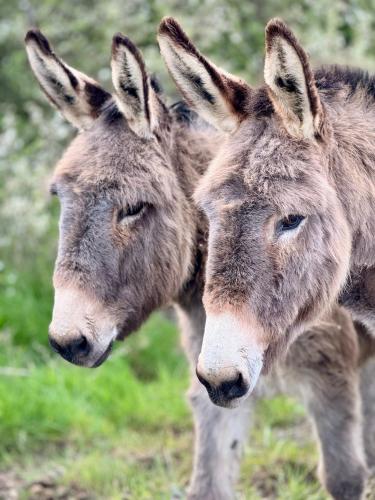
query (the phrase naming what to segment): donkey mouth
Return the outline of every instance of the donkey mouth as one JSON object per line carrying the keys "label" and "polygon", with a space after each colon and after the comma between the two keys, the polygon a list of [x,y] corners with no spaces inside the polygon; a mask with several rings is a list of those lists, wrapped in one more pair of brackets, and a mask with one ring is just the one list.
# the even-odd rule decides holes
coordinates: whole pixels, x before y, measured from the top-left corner
{"label": "donkey mouth", "polygon": [[215,405],[223,408],[232,409],[236,408],[241,405],[241,404],[246,398],[246,396],[235,398],[231,398],[229,399],[216,394],[217,395],[211,394],[209,392],[209,395],[211,402]]}
{"label": "donkey mouth", "polygon": [[96,360],[92,366],[92,368],[96,368],[103,364],[110,354],[112,350],[113,345],[113,341],[110,343],[107,348],[101,356]]}

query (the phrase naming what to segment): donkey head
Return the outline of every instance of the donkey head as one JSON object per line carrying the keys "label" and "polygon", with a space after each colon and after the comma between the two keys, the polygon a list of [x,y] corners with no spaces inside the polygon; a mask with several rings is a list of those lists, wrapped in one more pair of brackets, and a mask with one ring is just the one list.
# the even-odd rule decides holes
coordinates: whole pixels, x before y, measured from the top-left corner
{"label": "donkey head", "polygon": [[211,165],[196,193],[196,200],[209,218],[209,246],[204,299],[207,321],[197,372],[214,402],[231,407],[251,392],[262,369],[266,370],[273,358],[289,344],[321,312],[335,300],[348,272],[351,244],[349,228],[328,167],[333,142],[328,112],[319,95],[306,54],[288,28],[279,20],[270,21],[266,29],[265,86],[254,90],[244,82],[218,69],[198,52],[176,22],[169,18],[161,23],[158,37],[161,51],[172,77],[190,104],[212,124],[228,132],[226,141]]}
{"label": "donkey head", "polygon": [[112,96],[87,76],[71,68],[55,55],[45,37],[38,31],[30,31],[26,37],[27,50],[32,69],[45,93],[66,118],[81,131],[69,147],[56,167],[51,185],[51,193],[58,195],[61,205],[59,248],[54,273],[55,301],[49,335],[51,344],[67,361],[86,366],[97,366],[105,360],[115,339],[122,338],[137,328],[153,309],[172,299],[187,276],[192,258],[189,204],[181,188],[169,156],[170,132],[170,117],[150,82],[141,53],[129,39],[119,34],[112,39],[112,73],[115,92]]}

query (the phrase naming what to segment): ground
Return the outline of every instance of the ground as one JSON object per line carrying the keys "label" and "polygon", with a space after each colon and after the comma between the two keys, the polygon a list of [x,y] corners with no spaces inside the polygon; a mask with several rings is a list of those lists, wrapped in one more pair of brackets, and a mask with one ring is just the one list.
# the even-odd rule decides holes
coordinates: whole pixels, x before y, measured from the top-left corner
{"label": "ground", "polygon": [[[6,330],[0,336],[0,499],[72,499],[183,499],[191,468],[193,434],[191,417],[184,393],[188,385],[187,366],[180,349],[175,325],[160,312],[153,316],[143,329],[115,350],[110,360],[97,370],[87,370],[70,365],[40,346],[32,350],[10,345]],[[238,490],[239,499],[323,500],[327,498],[316,479],[317,455],[312,433],[302,408],[290,399],[279,397],[259,404],[244,458]]]}

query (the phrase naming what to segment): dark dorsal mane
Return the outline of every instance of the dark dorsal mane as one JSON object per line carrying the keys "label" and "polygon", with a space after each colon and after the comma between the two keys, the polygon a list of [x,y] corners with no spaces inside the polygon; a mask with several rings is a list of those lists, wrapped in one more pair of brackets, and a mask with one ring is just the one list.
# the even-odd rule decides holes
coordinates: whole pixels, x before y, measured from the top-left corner
{"label": "dark dorsal mane", "polygon": [[169,108],[172,113],[175,117],[178,122],[185,123],[190,125],[198,121],[198,114],[189,107],[185,101],[178,101],[173,104]]}
{"label": "dark dorsal mane", "polygon": [[122,114],[113,98],[111,100],[106,103],[102,109],[102,111],[101,115],[103,118],[104,122],[108,125],[112,124],[124,118],[123,114]]}
{"label": "dark dorsal mane", "polygon": [[[201,121],[202,121],[197,113],[190,108],[185,101],[178,101],[168,107],[164,103],[162,88],[159,82],[154,75],[151,78],[151,83],[152,87],[157,94],[160,102],[165,111],[169,112],[176,121],[187,126],[193,126]],[[101,114],[106,124],[112,124],[115,122],[124,118],[122,113],[118,108],[113,98],[105,103],[102,107]]]}
{"label": "dark dorsal mane", "polygon": [[319,90],[333,93],[336,92],[345,86],[349,89],[348,98],[352,97],[357,91],[363,90],[370,98],[375,99],[375,75],[370,75],[367,71],[357,68],[352,68],[347,66],[333,65],[319,67],[315,72],[316,84]]}
{"label": "dark dorsal mane", "polygon": [[[347,98],[350,99],[359,91],[364,91],[371,100],[375,100],[375,75],[370,75],[367,71],[357,68],[352,68],[347,66],[335,65],[326,65],[318,68],[314,73],[317,88],[328,97],[332,97],[340,90],[344,88],[348,90]],[[255,90],[251,104],[250,114],[258,118],[270,116],[274,111],[265,86]]]}
{"label": "dark dorsal mane", "polygon": [[[168,109],[177,122],[188,125],[193,125],[201,120],[198,114],[191,109],[184,101],[178,101],[170,106]],[[114,100],[112,99],[105,103],[102,109],[102,115],[106,123],[109,124],[124,118],[122,113],[118,108]]]}

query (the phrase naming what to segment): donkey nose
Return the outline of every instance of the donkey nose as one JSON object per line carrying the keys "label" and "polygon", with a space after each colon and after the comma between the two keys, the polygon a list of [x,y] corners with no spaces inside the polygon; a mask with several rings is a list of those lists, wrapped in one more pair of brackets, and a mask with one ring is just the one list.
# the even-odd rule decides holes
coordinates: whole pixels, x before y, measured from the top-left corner
{"label": "donkey nose", "polygon": [[196,373],[199,380],[206,388],[211,400],[215,403],[228,401],[242,397],[249,391],[249,385],[240,371],[232,374],[231,378],[222,380],[216,385],[206,377],[201,374],[197,367]]}
{"label": "donkey nose", "polygon": [[49,342],[52,349],[61,355],[65,359],[70,362],[79,360],[87,357],[91,350],[90,344],[86,337],[81,333],[77,338],[69,340],[66,344],[58,343],[50,334],[49,338]]}

